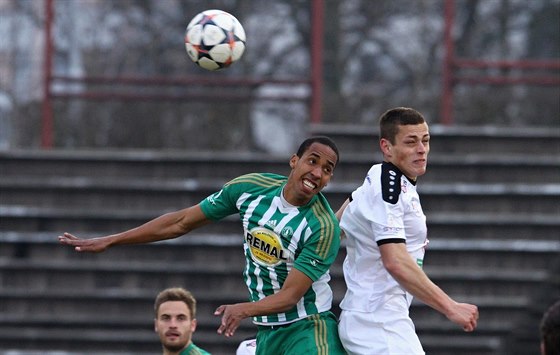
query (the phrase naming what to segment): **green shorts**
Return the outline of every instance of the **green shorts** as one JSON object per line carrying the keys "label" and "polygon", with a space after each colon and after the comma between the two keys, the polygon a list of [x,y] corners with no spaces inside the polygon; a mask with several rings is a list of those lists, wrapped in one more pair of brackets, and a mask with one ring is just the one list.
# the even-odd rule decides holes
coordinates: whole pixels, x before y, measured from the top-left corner
{"label": "green shorts", "polygon": [[342,355],[346,354],[338,336],[338,329],[336,317],[332,312],[329,311],[314,315],[286,325],[276,326],[258,326],[256,355]]}

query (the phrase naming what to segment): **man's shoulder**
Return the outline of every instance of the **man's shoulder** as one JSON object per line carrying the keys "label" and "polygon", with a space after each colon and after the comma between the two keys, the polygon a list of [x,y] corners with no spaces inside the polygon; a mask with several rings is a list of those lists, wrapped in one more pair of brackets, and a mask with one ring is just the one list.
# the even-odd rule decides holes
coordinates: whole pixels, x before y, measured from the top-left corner
{"label": "man's shoulder", "polygon": [[200,348],[193,343],[192,343],[179,354],[181,355],[210,355],[212,354],[205,350]]}
{"label": "man's shoulder", "polygon": [[389,163],[383,163],[381,170],[381,182],[382,196],[384,201],[391,204],[395,204],[398,202],[401,191],[401,179],[403,175],[401,171],[394,165]]}
{"label": "man's shoulder", "polygon": [[224,185],[227,186],[233,186],[242,184],[246,184],[255,186],[266,187],[274,187],[281,186],[287,179],[287,177],[278,174],[268,173],[249,173],[237,177],[231,180]]}
{"label": "man's shoulder", "polygon": [[331,207],[329,202],[325,195],[324,196],[323,192],[319,192],[311,205],[313,209],[321,214],[326,214],[330,215],[331,218],[335,218],[336,219],[334,212]]}

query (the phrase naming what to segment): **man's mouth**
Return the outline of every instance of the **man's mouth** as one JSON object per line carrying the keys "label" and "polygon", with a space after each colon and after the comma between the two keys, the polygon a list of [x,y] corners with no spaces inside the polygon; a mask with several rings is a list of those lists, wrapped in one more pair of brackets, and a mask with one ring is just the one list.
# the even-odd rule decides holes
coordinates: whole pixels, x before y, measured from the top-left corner
{"label": "man's mouth", "polygon": [[303,181],[303,185],[312,190],[316,189],[317,187],[318,186],[309,180],[305,179]]}
{"label": "man's mouth", "polygon": [[168,332],[167,333],[166,331],[165,336],[170,337],[178,337],[181,335],[177,332],[170,331]]}

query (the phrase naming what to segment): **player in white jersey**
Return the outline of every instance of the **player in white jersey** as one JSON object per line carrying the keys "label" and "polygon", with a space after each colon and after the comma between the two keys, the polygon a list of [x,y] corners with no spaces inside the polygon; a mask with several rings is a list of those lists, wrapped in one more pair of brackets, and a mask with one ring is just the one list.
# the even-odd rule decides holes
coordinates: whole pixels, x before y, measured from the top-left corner
{"label": "player in white jersey", "polygon": [[246,261],[244,276],[249,292],[249,302],[218,306],[214,314],[223,318],[217,332],[229,337],[233,335],[243,319],[251,317],[258,326],[256,354],[301,354],[312,355],[345,354],[338,336],[336,317],[330,310],[332,305],[332,292],[328,283],[330,279],[329,268],[337,255],[340,244],[340,230],[335,215],[321,191],[330,181],[339,158],[338,150],[333,141],[326,137],[313,137],[304,141],[290,160],[291,171],[288,177],[267,173],[249,174],[238,177],[225,184],[221,190],[211,195],[197,205],[161,216],[136,228],[117,234],[84,240],[67,233],[59,237],[60,243],[73,246],[78,251],[99,252],[116,245],[145,243],[179,237],[198,227],[233,214],[239,214],[244,231],[244,246]]}
{"label": "player in white jersey", "polygon": [[347,255],[344,261],[343,268],[347,291],[340,305],[342,310],[339,326],[339,334],[344,347],[349,354],[372,355],[425,354],[408,313],[413,296],[442,313],[466,331],[473,331],[477,325],[478,311],[477,306],[456,302],[429,279],[422,269],[425,248],[428,243],[426,221],[416,189],[416,179],[425,173],[430,139],[428,127],[421,113],[409,108],[394,108],[384,113],[380,119],[380,146],[384,159],[383,163],[372,166],[363,183],[343,205],[337,213],[342,231],[347,237]]}

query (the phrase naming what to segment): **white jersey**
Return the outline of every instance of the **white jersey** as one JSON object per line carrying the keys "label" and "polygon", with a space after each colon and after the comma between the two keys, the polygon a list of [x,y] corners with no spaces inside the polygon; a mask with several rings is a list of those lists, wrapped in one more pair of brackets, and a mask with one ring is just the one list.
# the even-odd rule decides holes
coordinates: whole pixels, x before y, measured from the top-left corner
{"label": "white jersey", "polygon": [[420,267],[422,267],[425,247],[428,243],[427,236],[426,218],[422,210],[415,182],[411,181],[394,165],[385,162],[371,167],[362,185],[352,193],[351,201],[344,211],[340,224],[347,237],[346,249],[347,253],[343,266],[344,275],[347,286],[347,291],[340,305],[341,309],[362,312],[372,312],[383,304],[385,295],[405,294],[409,307],[413,297],[389,274],[383,265],[378,245],[386,243],[406,243],[407,250]]}
{"label": "white jersey", "polygon": [[256,353],[256,338],[250,338],[252,339],[247,339],[241,342],[238,347],[235,355],[255,355]]}

